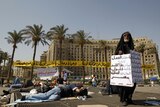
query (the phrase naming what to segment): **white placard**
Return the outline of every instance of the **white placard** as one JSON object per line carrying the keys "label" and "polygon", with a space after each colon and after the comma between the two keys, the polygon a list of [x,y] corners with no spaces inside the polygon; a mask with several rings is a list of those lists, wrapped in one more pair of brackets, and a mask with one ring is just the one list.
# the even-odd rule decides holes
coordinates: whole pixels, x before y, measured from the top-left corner
{"label": "white placard", "polygon": [[56,67],[54,68],[37,68],[37,76],[41,78],[39,79],[46,80],[48,79],[49,80],[53,79],[51,78],[59,75],[58,68]]}
{"label": "white placard", "polygon": [[111,85],[124,86],[132,87],[134,83],[141,82],[142,80],[141,64],[141,60],[140,55],[139,53],[134,51],[130,51],[130,54],[116,55],[112,55],[111,58],[111,70],[110,83]]}

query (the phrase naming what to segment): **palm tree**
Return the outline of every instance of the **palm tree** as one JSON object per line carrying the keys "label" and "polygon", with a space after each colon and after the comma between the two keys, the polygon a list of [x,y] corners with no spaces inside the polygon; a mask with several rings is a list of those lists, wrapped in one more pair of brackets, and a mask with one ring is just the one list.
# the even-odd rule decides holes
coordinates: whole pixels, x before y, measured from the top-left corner
{"label": "palm tree", "polygon": [[6,64],[6,60],[8,60],[9,56],[7,52],[4,52],[2,56],[4,68]]}
{"label": "palm tree", "polygon": [[[76,32],[77,33],[72,35],[74,35],[74,39],[77,44],[81,47],[81,57],[82,65],[84,65],[84,52],[83,48],[85,44],[91,43],[91,41],[89,39],[93,37],[89,36],[89,34],[85,33],[84,30],[80,30]],[[83,83],[85,83],[85,66],[82,67],[83,75]]]}
{"label": "palm tree", "polygon": [[1,58],[0,65],[3,61],[3,66],[0,68],[2,69],[1,73],[2,77],[4,75],[2,75],[4,71],[6,71],[7,66],[6,68],[6,62],[9,58],[9,56],[7,52],[0,51],[0,60]]}
{"label": "palm tree", "polygon": [[[107,50],[110,50],[112,47],[108,45],[106,41],[102,40],[99,41],[99,45],[100,49],[99,47],[98,51],[104,51],[105,59],[106,64],[107,62]],[[106,65],[106,79],[108,79],[108,69],[107,71],[108,67]]]}
{"label": "palm tree", "polygon": [[11,59],[9,70],[8,75],[7,79],[8,77],[8,83],[11,75],[12,66],[14,58],[15,50],[17,48],[17,44],[19,43],[23,43],[21,42],[25,40],[24,36],[23,38],[22,35],[23,37],[23,32],[21,31],[18,32],[14,30],[13,32],[8,32],[8,33],[10,36],[4,38],[6,39],[8,43],[13,45],[13,49]]}
{"label": "palm tree", "polygon": [[33,60],[33,63],[31,69],[31,74],[30,78],[32,79],[33,77],[33,73],[34,69],[35,59],[36,55],[37,47],[39,44],[40,41],[43,46],[47,44],[48,46],[49,44],[47,41],[47,36],[43,33],[46,31],[43,30],[43,26],[42,25],[38,25],[34,24],[33,26],[26,26],[26,29],[23,29],[24,34],[27,35],[26,38],[25,44],[28,46],[28,44],[29,46],[31,42],[32,44],[32,48],[34,48],[33,57],[32,62]]}
{"label": "palm tree", "polygon": [[7,52],[3,52],[2,56],[3,64],[3,70],[5,68],[6,64],[6,62],[9,58],[9,56]]}
{"label": "palm tree", "polygon": [[61,78],[62,65],[61,67],[62,57],[62,44],[65,39],[66,33],[68,29],[69,28],[65,28],[63,24],[61,25],[57,25],[56,27],[52,27],[48,33],[48,38],[51,40],[58,40],[59,42],[59,58],[60,62],[59,71],[59,75]]}
{"label": "palm tree", "polygon": [[73,45],[74,41],[74,36],[76,35],[71,34],[67,34],[65,40],[66,41],[69,43],[72,43]]}

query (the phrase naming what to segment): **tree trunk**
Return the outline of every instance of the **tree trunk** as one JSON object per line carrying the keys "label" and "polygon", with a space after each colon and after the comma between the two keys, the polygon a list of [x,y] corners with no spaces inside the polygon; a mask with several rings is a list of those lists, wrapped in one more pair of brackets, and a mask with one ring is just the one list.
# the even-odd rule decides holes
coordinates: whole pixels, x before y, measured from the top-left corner
{"label": "tree trunk", "polygon": [[6,65],[6,59],[4,59],[4,60],[3,71]]}
{"label": "tree trunk", "polygon": [[35,60],[36,53],[37,45],[37,41],[34,46],[34,47],[33,60],[32,58],[33,62],[31,68],[31,73],[30,78],[32,81],[33,77],[34,70]]}
{"label": "tree trunk", "polygon": [[61,62],[62,64],[62,40],[59,40],[60,50],[59,49],[60,54],[59,58],[60,62],[59,71],[59,77],[61,77],[62,67]]}
{"label": "tree trunk", "polygon": [[[106,46],[104,51],[105,53],[104,52],[105,55],[105,61],[107,64],[107,49]],[[106,65],[106,78],[108,81],[108,67]]]}
{"label": "tree trunk", "polygon": [[84,57],[83,53],[84,55],[83,49],[83,45],[81,45],[81,53],[82,65],[83,78],[83,84],[85,84],[85,71],[84,61]]}
{"label": "tree trunk", "polygon": [[13,45],[12,57],[11,58],[10,65],[7,78],[7,82],[8,84],[11,77],[12,67],[12,66],[14,58],[15,48],[16,50],[16,45]]}
{"label": "tree trunk", "polygon": [[[146,75],[145,68],[141,69],[143,70],[143,75],[144,81],[146,79]],[[144,61],[145,63],[144,58],[144,52],[142,52],[142,61],[144,66],[145,64]]]}

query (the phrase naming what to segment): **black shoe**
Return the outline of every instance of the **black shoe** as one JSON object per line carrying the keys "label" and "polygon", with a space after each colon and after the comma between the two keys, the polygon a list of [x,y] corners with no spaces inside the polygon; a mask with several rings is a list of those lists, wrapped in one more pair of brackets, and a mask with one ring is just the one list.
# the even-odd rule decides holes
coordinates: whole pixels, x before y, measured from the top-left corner
{"label": "black shoe", "polygon": [[24,101],[25,100],[25,96],[22,96],[21,101]]}
{"label": "black shoe", "polygon": [[9,91],[3,90],[4,95],[8,95],[9,93]]}
{"label": "black shoe", "polygon": [[133,100],[129,99],[127,100],[128,104],[134,104]]}

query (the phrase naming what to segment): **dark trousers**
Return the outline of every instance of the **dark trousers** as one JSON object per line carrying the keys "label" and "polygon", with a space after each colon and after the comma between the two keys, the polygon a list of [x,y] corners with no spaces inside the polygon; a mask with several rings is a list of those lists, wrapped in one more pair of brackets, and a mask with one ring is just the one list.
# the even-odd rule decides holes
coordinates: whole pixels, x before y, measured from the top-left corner
{"label": "dark trousers", "polygon": [[132,100],[132,96],[136,87],[136,83],[135,82],[133,87],[131,87],[119,86],[119,90],[120,102],[124,102],[124,101],[128,102]]}

